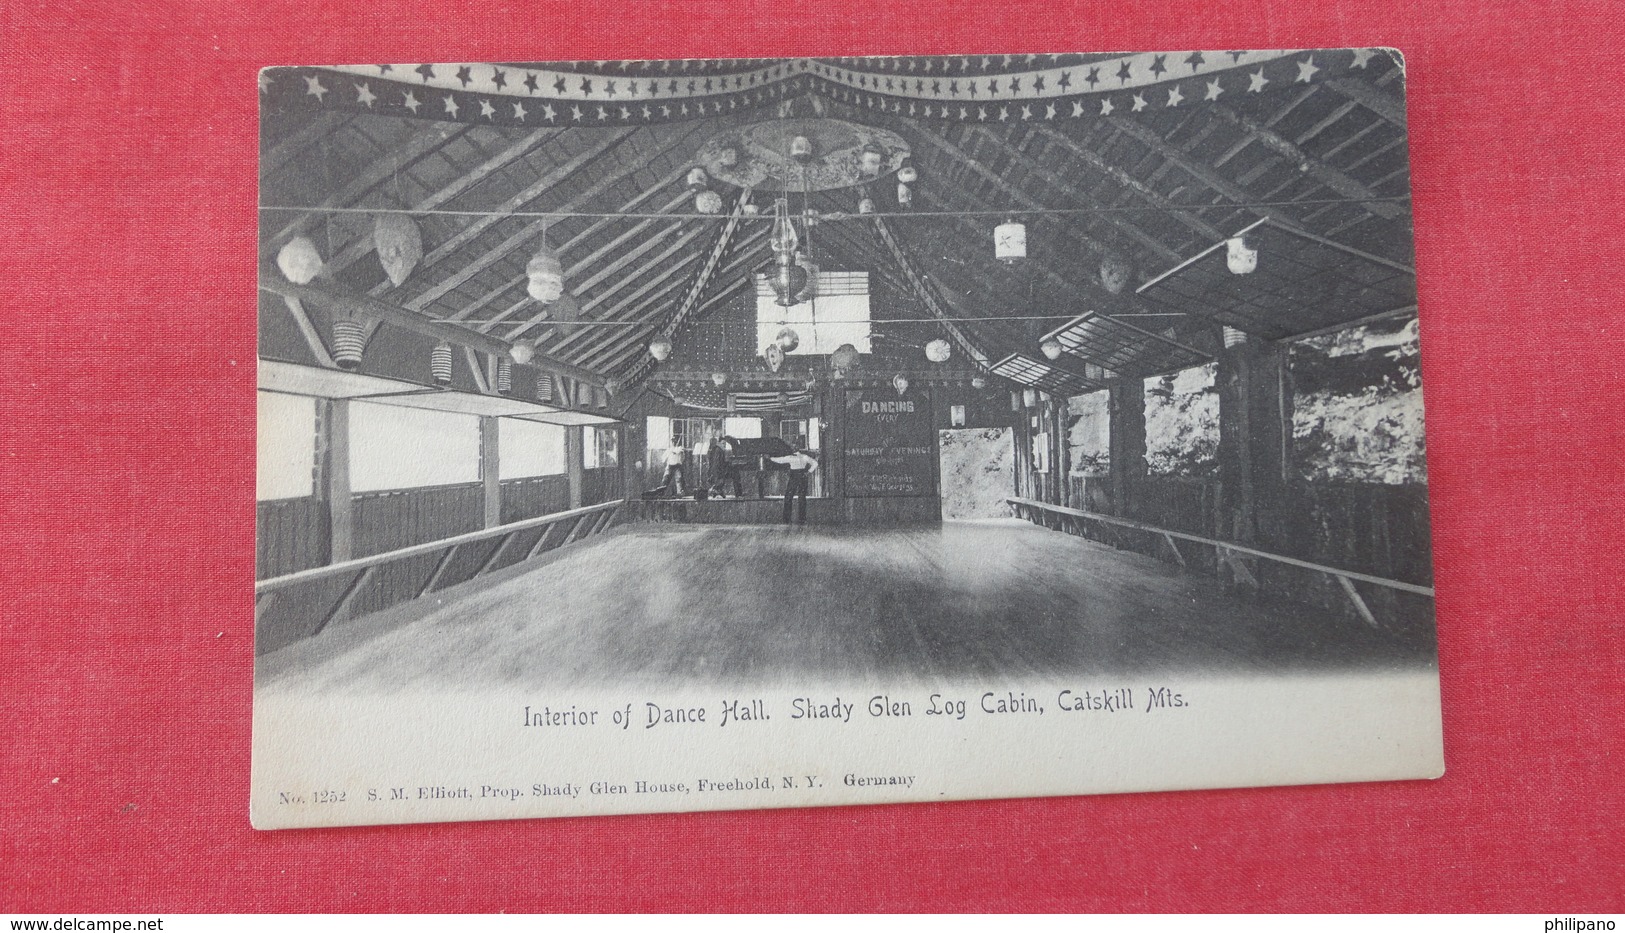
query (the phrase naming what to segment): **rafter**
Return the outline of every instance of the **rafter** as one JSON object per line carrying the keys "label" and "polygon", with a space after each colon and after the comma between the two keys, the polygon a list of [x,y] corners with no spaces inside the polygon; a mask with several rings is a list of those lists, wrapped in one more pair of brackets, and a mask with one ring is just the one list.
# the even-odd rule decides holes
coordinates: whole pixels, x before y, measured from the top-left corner
{"label": "rafter", "polygon": [[[1072,198],[1075,204],[1099,210],[1105,206],[1091,194],[1076,187],[1056,173],[1024,154],[1008,142],[984,127],[978,126],[972,131],[988,140],[1005,152],[1013,162],[1045,181],[1053,188]],[[1115,228],[1134,239],[1164,260],[1177,261],[1182,257],[1178,252],[1115,213],[1103,212],[1098,215]]]}
{"label": "rafter", "polygon": [[1372,111],[1388,123],[1402,130],[1407,129],[1407,118],[1403,102],[1388,95],[1369,83],[1354,78],[1342,77],[1326,80],[1325,86]]}
{"label": "rafter", "polygon": [[281,168],[324,136],[336,132],[353,117],[341,111],[320,111],[303,126],[263,153],[260,160],[259,174],[262,184],[276,174]]}
{"label": "rafter", "polygon": [[1344,197],[1360,200],[1366,210],[1385,219],[1393,219],[1407,213],[1404,207],[1391,201],[1382,200],[1383,196],[1348,174],[1306,153],[1290,140],[1252,118],[1216,103],[1211,106],[1211,113],[1250,134],[1269,150],[1294,165],[1321,183]]}
{"label": "rafter", "polygon": [[1164,211],[1207,240],[1222,239],[1220,231],[1203,220],[1188,208],[1179,208],[1152,188],[1070,137],[1050,127],[1042,125],[1035,127],[1035,134],[1061,146],[1085,164],[1103,173],[1127,191],[1131,191],[1147,203]]}
{"label": "rafter", "polygon": [[321,209],[353,206],[365,194],[403,168],[416,162],[469,132],[472,126],[460,126],[443,134],[418,134],[411,137],[409,142],[397,149],[391,148],[387,154],[376,159],[351,179],[338,191],[326,198],[313,210],[301,213],[272,236],[261,243],[261,253],[269,255],[291,238],[307,231],[325,217]]}
{"label": "rafter", "polygon": [[[704,264],[691,282],[683,299],[660,329],[661,334],[669,335],[679,328],[709,283],[712,275],[729,247],[745,210],[750,201],[752,193],[748,188],[741,195],[728,219],[708,254]],[[640,378],[642,373],[637,373],[633,378]]]}
{"label": "rafter", "polygon": [[[477,184],[517,159],[523,157],[562,130],[545,128],[528,134],[469,171],[458,175],[453,181],[416,202],[409,209],[417,212],[433,210]],[[376,249],[372,238],[363,236],[347,246],[328,263],[330,271],[336,274]]]}

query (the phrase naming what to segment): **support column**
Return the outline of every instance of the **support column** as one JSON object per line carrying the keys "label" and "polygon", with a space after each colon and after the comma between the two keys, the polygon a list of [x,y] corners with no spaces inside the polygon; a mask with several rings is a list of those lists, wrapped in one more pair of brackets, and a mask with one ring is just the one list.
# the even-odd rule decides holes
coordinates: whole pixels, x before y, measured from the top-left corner
{"label": "support column", "polygon": [[322,421],[324,450],[323,468],[324,482],[323,494],[328,506],[329,528],[329,563],[337,563],[353,558],[353,509],[350,471],[349,416],[349,401],[345,399],[333,399],[325,401]]}
{"label": "support column", "polygon": [[501,506],[499,428],[498,419],[494,417],[480,417],[480,473],[483,485],[483,527],[490,528],[501,524]]}
{"label": "support column", "polygon": [[569,489],[569,509],[581,508],[584,500],[583,443],[583,426],[567,426],[565,430],[565,451]]}
{"label": "support column", "polygon": [[1113,512],[1119,516],[1132,517],[1135,495],[1140,482],[1145,477],[1145,408],[1143,379],[1129,378],[1109,388],[1109,449],[1110,453],[1109,476]]}
{"label": "support column", "polygon": [[1284,450],[1288,433],[1282,387],[1286,348],[1271,342],[1250,338],[1219,353],[1217,379],[1220,392],[1220,442],[1218,454],[1221,485],[1219,536],[1242,543],[1269,543],[1275,518],[1286,497]]}

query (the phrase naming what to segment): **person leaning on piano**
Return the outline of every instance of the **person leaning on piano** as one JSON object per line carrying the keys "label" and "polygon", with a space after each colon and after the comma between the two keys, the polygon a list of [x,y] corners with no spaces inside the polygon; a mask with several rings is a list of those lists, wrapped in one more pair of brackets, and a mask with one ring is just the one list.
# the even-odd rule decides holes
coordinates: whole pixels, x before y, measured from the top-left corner
{"label": "person leaning on piano", "polygon": [[788,525],[791,521],[792,499],[797,500],[797,522],[805,525],[806,505],[809,475],[818,468],[817,460],[804,450],[797,450],[788,455],[769,458],[774,462],[786,466],[789,471],[788,483],[783,502],[783,523]]}
{"label": "person leaning on piano", "polygon": [[724,433],[715,438],[710,450],[710,462],[707,470],[711,487],[711,495],[721,498],[725,483],[731,480],[734,498],[742,498],[741,471],[739,464],[734,459],[738,446],[738,441],[730,435]]}

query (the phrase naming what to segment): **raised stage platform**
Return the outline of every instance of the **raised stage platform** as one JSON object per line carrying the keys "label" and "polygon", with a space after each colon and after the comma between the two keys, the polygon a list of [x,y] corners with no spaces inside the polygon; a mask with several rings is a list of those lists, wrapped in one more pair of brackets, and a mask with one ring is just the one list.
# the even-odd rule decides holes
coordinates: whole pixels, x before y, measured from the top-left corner
{"label": "raised stage platform", "polygon": [[[711,499],[701,502],[691,498],[677,499],[630,500],[627,505],[630,519],[661,523],[761,525],[783,523],[783,500],[779,497]],[[914,525],[939,523],[941,519],[941,499],[934,497],[885,498],[808,498],[806,502],[806,524],[811,525]]]}

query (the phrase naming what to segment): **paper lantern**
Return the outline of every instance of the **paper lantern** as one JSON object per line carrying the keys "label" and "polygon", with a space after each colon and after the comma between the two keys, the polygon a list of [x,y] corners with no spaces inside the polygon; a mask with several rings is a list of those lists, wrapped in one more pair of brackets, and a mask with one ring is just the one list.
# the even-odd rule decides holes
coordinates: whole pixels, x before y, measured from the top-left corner
{"label": "paper lantern", "polygon": [[863,174],[870,177],[878,176],[883,166],[885,157],[885,151],[875,143],[869,143],[864,146],[859,155],[859,167]]}
{"label": "paper lantern", "polygon": [[1022,391],[1022,400],[1025,407],[1032,408],[1038,406],[1038,393],[1036,389],[1029,388]]}
{"label": "paper lantern", "polygon": [[703,190],[696,195],[695,204],[697,211],[703,214],[719,214],[723,208],[723,200],[719,194],[710,190]]}
{"label": "paper lantern", "polygon": [[698,167],[694,167],[688,173],[686,179],[687,185],[692,189],[698,190],[706,187],[710,178],[704,168]]}
{"label": "paper lantern", "polygon": [[453,368],[453,349],[449,343],[442,341],[432,349],[430,362],[431,375],[435,385],[446,386],[452,382]]}
{"label": "paper lantern", "polygon": [[894,376],[891,384],[899,396],[905,395],[909,387],[909,380],[900,373]]}
{"label": "paper lantern", "polygon": [[1226,242],[1227,246],[1227,264],[1229,271],[1235,274],[1247,274],[1257,270],[1258,250],[1249,247],[1245,237],[1238,236],[1229,238]]}
{"label": "paper lantern", "polygon": [[554,381],[552,376],[547,374],[539,375],[536,381],[536,395],[539,400],[545,402],[552,401],[554,393]]}
{"label": "paper lantern", "polygon": [[719,388],[726,384],[728,380],[728,376],[724,373],[720,372],[713,372],[710,377],[713,384]]}
{"label": "paper lantern", "polygon": [[911,184],[917,181],[918,177],[918,171],[906,158],[897,173],[897,178],[902,182]]}
{"label": "paper lantern", "polygon": [[813,148],[810,139],[805,136],[799,135],[792,138],[790,149],[790,156],[798,161],[805,162],[811,160],[813,156]]}
{"label": "paper lantern", "polygon": [[987,381],[982,375],[977,375],[971,378],[971,387],[974,389],[979,390],[986,389]]}
{"label": "paper lantern", "polygon": [[513,362],[522,365],[530,362],[534,356],[534,351],[531,345],[524,343],[515,343],[510,348],[510,356]]}
{"label": "paper lantern", "polygon": [[858,210],[859,214],[873,214],[876,208],[873,199],[868,197],[863,197],[858,203]]}
{"label": "paper lantern", "polygon": [[1225,348],[1232,348],[1241,344],[1247,340],[1247,335],[1245,332],[1227,325],[1223,325],[1222,331],[1223,344]]}
{"label": "paper lantern", "polygon": [[496,383],[496,390],[502,394],[512,394],[512,363],[506,359],[499,359],[497,364]]}
{"label": "paper lantern", "polygon": [[905,183],[899,183],[897,191],[898,202],[900,206],[906,207],[910,205],[912,201],[912,194],[909,186]]}
{"label": "paper lantern", "polygon": [[361,362],[366,339],[365,329],[361,323],[351,320],[341,319],[334,321],[332,326],[333,338],[332,358],[335,364],[342,369],[349,371],[357,370]]}
{"label": "paper lantern", "polygon": [[1120,293],[1127,285],[1131,274],[1130,266],[1126,261],[1109,256],[1102,260],[1100,271],[1100,281],[1102,285],[1109,293],[1116,294]]}
{"label": "paper lantern", "polygon": [[757,216],[760,211],[759,206],[753,203],[746,203],[741,208],[742,214],[746,216]]}
{"label": "paper lantern", "polygon": [[1064,351],[1064,349],[1060,343],[1053,339],[1046,339],[1040,344],[1040,348],[1044,356],[1051,360],[1058,360]]}
{"label": "paper lantern", "polygon": [[657,361],[666,361],[670,356],[674,346],[667,336],[658,336],[651,341],[648,348],[650,355]]}
{"label": "paper lantern", "polygon": [[528,279],[527,292],[532,298],[545,304],[557,301],[563,294],[564,289],[562,264],[556,255],[544,245],[528,263],[526,271]]}
{"label": "paper lantern", "polygon": [[805,276],[805,282],[794,294],[796,303],[809,301],[817,297],[818,289],[819,266],[804,254],[796,253],[797,264],[802,270]]}
{"label": "paper lantern", "polygon": [[785,355],[783,349],[776,343],[770,343],[764,350],[763,354],[770,371],[776,373],[781,369],[785,359]]}
{"label": "paper lantern", "polygon": [[831,357],[831,365],[833,369],[843,371],[856,369],[860,360],[859,354],[854,345],[849,343],[839,346]]}
{"label": "paper lantern", "polygon": [[291,240],[281,248],[276,258],[277,267],[287,279],[295,284],[304,285],[311,281],[322,271],[323,263],[314,243],[308,238],[301,236]]}
{"label": "paper lantern", "polygon": [[775,343],[786,353],[793,352],[799,345],[799,335],[793,328],[784,327],[775,335]]}
{"label": "paper lantern", "polygon": [[423,256],[423,244],[419,227],[410,217],[403,214],[381,214],[376,218],[374,228],[374,244],[380,262],[390,282],[395,286],[402,285]]}
{"label": "paper lantern", "polygon": [[1007,221],[995,228],[994,235],[995,255],[1000,261],[1011,262],[1026,258],[1026,230],[1023,224],[1013,221]]}
{"label": "paper lantern", "polygon": [[940,338],[929,341],[924,348],[927,359],[934,363],[946,362],[951,356],[951,345],[945,340]]}

